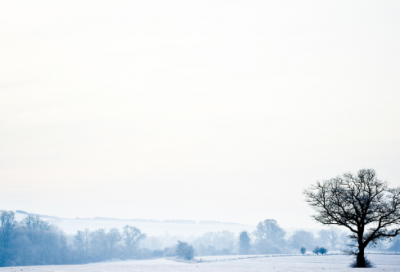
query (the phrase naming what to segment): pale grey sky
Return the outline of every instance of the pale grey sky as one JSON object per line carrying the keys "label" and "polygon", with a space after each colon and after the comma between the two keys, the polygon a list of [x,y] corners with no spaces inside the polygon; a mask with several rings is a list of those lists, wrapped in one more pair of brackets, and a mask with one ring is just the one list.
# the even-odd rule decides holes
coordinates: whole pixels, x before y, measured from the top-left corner
{"label": "pale grey sky", "polygon": [[284,227],[316,227],[309,217],[312,211],[304,201],[302,190],[317,180],[327,179],[346,172],[368,167],[375,168],[381,178],[400,187],[400,1],[105,1],[30,1],[1,1],[0,10],[0,208],[25,210],[38,213],[72,217],[104,216],[130,218],[216,220],[254,224],[268,218],[274,218]]}

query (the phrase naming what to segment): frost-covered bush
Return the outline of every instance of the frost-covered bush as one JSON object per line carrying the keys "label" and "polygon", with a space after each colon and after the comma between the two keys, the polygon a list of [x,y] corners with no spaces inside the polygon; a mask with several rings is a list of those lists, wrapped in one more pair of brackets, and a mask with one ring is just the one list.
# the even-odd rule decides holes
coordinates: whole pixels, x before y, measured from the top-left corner
{"label": "frost-covered bush", "polygon": [[194,253],[194,248],[187,243],[179,241],[177,246],[176,251],[177,256],[184,259],[189,260],[193,259]]}
{"label": "frost-covered bush", "polygon": [[318,255],[320,254],[322,255],[326,254],[328,250],[327,249],[323,247],[317,247],[319,246],[315,247],[313,251],[312,252]]}

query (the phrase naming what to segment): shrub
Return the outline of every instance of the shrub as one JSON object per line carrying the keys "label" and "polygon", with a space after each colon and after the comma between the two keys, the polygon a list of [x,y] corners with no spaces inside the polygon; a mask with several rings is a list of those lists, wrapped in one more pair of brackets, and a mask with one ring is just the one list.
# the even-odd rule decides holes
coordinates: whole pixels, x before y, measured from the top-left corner
{"label": "shrub", "polygon": [[320,252],[320,248],[319,247],[315,247],[313,251],[312,252],[318,255]]}
{"label": "shrub", "polygon": [[321,255],[322,255],[326,254],[328,250],[323,247],[322,247],[320,248],[319,249],[319,253],[321,253]]}
{"label": "shrub", "polygon": [[301,254],[305,255],[304,254],[306,253],[306,248],[305,247],[301,247],[300,250]]}
{"label": "shrub", "polygon": [[318,255],[320,254],[323,255],[327,253],[328,251],[326,248],[322,247],[321,248],[317,246],[317,248],[316,246],[312,252]]}
{"label": "shrub", "polygon": [[194,248],[187,243],[179,241],[178,240],[178,245],[176,249],[176,253],[178,257],[188,260],[189,260],[193,259],[194,253]]}

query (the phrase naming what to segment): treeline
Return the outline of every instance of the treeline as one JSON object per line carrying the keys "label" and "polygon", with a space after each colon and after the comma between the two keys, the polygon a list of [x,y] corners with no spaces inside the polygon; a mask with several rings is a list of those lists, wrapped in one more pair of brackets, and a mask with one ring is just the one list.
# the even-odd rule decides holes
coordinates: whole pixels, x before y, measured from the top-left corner
{"label": "treeline", "polygon": [[180,237],[147,237],[136,227],[127,225],[121,231],[117,228],[79,231],[73,236],[67,235],[55,226],[49,224],[36,216],[29,215],[20,222],[16,222],[14,211],[2,211],[0,218],[1,222],[0,231],[0,266],[36,265],[57,264],[77,264],[110,260],[115,259],[146,259],[170,256],[179,256],[189,259],[195,256],[240,254],[278,254],[299,251],[302,246],[310,250],[317,246],[322,246],[334,249],[342,243],[343,235],[333,228],[330,232],[321,232],[317,239],[312,233],[304,231],[297,231],[287,239],[285,231],[281,229],[275,220],[266,220],[260,223],[253,233],[242,232],[239,237],[230,231],[209,232],[199,237],[190,239],[189,243],[178,241]]}
{"label": "treeline", "polygon": [[14,212],[1,211],[0,219],[1,223],[0,236],[0,266],[30,265],[51,264],[64,264],[73,263],[73,253],[68,245],[66,235],[59,229],[39,219],[39,217],[29,216],[20,222],[15,221]]}
{"label": "treeline", "polygon": [[318,254],[322,251],[316,251],[316,248],[322,248],[332,250],[340,250],[345,248],[349,241],[346,233],[341,232],[335,228],[319,231],[318,235],[304,230],[298,230],[289,235],[281,228],[275,220],[269,219],[258,224],[256,230],[251,233],[244,231],[240,233],[238,238],[234,233],[227,231],[206,233],[202,236],[193,240],[192,244],[195,250],[195,255],[211,255],[248,254],[274,254],[301,253],[302,247],[304,252],[313,252]]}
{"label": "treeline", "polygon": [[[76,235],[72,237],[67,235],[61,230],[54,226],[49,224],[38,217],[29,215],[20,222],[16,222],[14,212],[10,211],[2,211],[0,218],[1,223],[0,230],[0,266],[40,265],[53,264],[75,264],[101,261],[113,259],[129,259],[134,258],[142,253],[142,249],[138,249],[139,242],[146,237],[135,227],[127,225],[123,228],[122,232],[115,228],[109,230],[101,229],[92,232],[88,230],[78,231]],[[143,257],[150,258],[154,252],[146,251]]]}
{"label": "treeline", "polygon": [[[66,235],[62,230],[42,220],[37,216],[29,215],[20,222],[16,222],[14,211],[1,211],[0,218],[0,266],[44,265],[55,264],[78,264],[116,259],[146,259],[175,256],[190,259],[196,256],[242,254],[277,254],[314,252],[315,254],[326,253],[326,250],[337,250],[344,249],[349,242],[347,234],[339,231],[335,228],[319,231],[318,235],[302,230],[296,231],[289,235],[279,226],[275,220],[269,219],[259,223],[255,231],[251,233],[244,231],[238,236],[230,231],[209,232],[199,237],[188,238],[186,242],[179,241],[182,237],[171,236],[161,237],[147,237],[138,228],[128,225],[121,230],[114,228],[108,230],[100,229],[93,231],[87,230],[79,231],[74,235]],[[400,251],[400,239],[396,239],[391,245],[385,245],[389,250]]]}
{"label": "treeline", "polygon": [[[347,251],[352,242],[349,237],[349,233],[343,232],[334,227],[327,229],[321,230],[315,233],[304,230],[298,230],[288,234],[279,226],[276,220],[268,219],[259,223],[254,231],[250,233],[246,231],[241,232],[238,237],[233,233],[228,231],[214,232],[209,232],[193,240],[191,243],[195,250],[195,255],[200,256],[213,255],[246,254],[276,254],[299,253],[304,254],[308,253],[315,254],[325,254],[329,251],[337,251],[335,252]],[[379,240],[368,247],[369,250],[380,251],[391,251],[400,252],[400,237],[396,237],[392,242],[386,242]]]}
{"label": "treeline", "polygon": [[144,247],[139,247],[141,241],[147,237],[139,229],[133,226],[127,225],[121,231],[117,228],[105,229],[100,229],[93,231],[87,230],[79,231],[74,235],[67,235],[57,227],[50,224],[42,220],[37,216],[29,215],[20,222],[15,221],[15,213],[11,211],[0,211],[0,266],[15,266],[38,265],[63,264],[79,264],[104,261],[115,259],[146,259],[164,257],[176,256],[188,259],[193,258],[194,249],[186,243],[176,240],[174,246],[151,250]]}

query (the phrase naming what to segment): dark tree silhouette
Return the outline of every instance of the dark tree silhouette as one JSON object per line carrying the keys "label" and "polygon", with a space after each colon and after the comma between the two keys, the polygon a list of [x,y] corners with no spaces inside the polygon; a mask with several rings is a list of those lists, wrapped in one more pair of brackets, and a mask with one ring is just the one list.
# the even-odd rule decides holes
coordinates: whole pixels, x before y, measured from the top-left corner
{"label": "dark tree silhouette", "polygon": [[311,251],[315,254],[319,255],[320,251],[320,248],[319,247],[315,247],[313,251]]}
{"label": "dark tree silhouette", "polygon": [[326,225],[336,225],[343,226],[349,229],[352,233],[349,237],[353,240],[352,249],[346,252],[356,255],[356,267],[368,267],[364,254],[365,249],[370,243],[374,244],[380,239],[389,239],[394,237],[400,233],[400,229],[398,225],[390,230],[389,227],[400,223],[400,188],[389,189],[387,182],[383,182],[377,179],[374,169],[362,169],[355,175],[348,173],[341,176],[320,182],[318,182],[305,191],[306,200],[318,213],[312,216],[316,221]]}
{"label": "dark tree silhouette", "polygon": [[320,248],[319,249],[319,253],[322,255],[326,254],[328,251],[326,248],[322,247]]}
{"label": "dark tree silhouette", "polygon": [[250,246],[250,239],[248,233],[246,231],[242,231],[240,234],[239,239],[239,248],[240,254],[246,255],[249,254]]}

